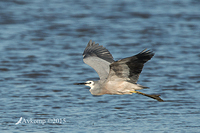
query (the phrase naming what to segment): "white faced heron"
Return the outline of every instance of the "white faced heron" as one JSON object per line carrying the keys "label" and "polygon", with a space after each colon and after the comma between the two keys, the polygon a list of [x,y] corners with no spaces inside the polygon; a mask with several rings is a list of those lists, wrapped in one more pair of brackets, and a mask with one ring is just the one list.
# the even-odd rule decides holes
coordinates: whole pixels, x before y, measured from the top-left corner
{"label": "white faced heron", "polygon": [[149,88],[144,86],[137,84],[137,81],[144,65],[144,64],[154,56],[153,52],[149,50],[144,50],[138,54],[133,56],[116,61],[114,61],[112,56],[108,50],[104,47],[103,46],[99,46],[99,44],[96,44],[90,40],[87,46],[84,51],[83,56],[83,61],[94,69],[98,74],[100,78],[100,80],[96,81],[88,81],[84,83],[75,83],[75,85],[85,85],[91,87],[90,91],[92,95],[117,94],[119,95],[136,93],[139,94],[155,99],[161,102],[163,101],[159,96],[161,95],[151,95],[136,91],[142,89],[147,88]]}

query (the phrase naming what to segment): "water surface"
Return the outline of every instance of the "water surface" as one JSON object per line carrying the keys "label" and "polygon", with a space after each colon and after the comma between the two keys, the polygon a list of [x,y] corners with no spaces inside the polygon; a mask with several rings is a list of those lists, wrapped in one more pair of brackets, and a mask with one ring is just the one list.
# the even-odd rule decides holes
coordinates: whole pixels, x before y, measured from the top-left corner
{"label": "water surface", "polygon": [[[134,132],[138,133],[147,132],[200,132],[200,88],[200,73],[199,69],[200,63],[200,18],[199,14],[200,2],[193,0],[178,1],[174,0],[168,1],[134,1],[128,0],[119,2],[110,0],[96,1],[78,1],[36,0],[32,1],[18,0],[12,1],[10,0],[0,1],[0,100],[0,120],[2,132],[96,132]],[[82,53],[87,44],[90,39],[106,47],[113,55],[116,60],[136,54],[146,48],[154,50],[155,55],[145,66],[139,79],[138,83],[151,88],[141,91],[148,94],[161,94],[162,99],[166,102],[158,102],[152,99],[139,95],[114,95],[92,96],[86,86],[76,86],[72,84],[78,82],[82,82],[87,80],[98,79],[96,72],[82,61]],[[22,118],[21,124],[15,124]]]}

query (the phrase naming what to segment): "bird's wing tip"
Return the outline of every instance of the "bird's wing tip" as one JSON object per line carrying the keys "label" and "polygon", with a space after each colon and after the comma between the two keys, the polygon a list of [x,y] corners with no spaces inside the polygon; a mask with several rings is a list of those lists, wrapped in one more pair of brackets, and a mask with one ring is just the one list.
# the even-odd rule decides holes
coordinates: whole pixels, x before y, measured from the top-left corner
{"label": "bird's wing tip", "polygon": [[155,54],[153,50],[145,48],[144,50],[139,53],[140,54],[147,54],[154,55]]}

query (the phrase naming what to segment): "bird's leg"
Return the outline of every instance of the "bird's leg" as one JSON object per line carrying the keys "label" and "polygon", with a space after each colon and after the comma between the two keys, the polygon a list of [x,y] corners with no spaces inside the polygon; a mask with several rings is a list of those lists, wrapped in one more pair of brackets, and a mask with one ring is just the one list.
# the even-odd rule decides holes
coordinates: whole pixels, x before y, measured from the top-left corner
{"label": "bird's leg", "polygon": [[137,91],[130,91],[130,93],[135,93],[143,95],[151,98],[155,99],[160,102],[164,102],[159,96],[161,95],[151,95],[147,94]]}

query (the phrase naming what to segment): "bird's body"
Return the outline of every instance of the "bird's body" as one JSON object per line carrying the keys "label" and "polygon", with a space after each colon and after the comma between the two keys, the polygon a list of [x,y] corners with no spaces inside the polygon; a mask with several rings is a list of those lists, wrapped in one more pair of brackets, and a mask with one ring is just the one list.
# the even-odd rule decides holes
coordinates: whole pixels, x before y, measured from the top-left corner
{"label": "bird's body", "polygon": [[90,40],[87,46],[84,51],[83,56],[83,61],[94,69],[98,74],[100,78],[100,80],[96,81],[88,81],[84,83],[76,83],[76,85],[80,85],[83,84],[90,87],[90,91],[92,95],[117,94],[119,95],[136,93],[153,98],[159,101],[164,101],[158,96],[160,95],[149,95],[135,90],[140,90],[149,87],[147,87],[137,84],[137,81],[144,65],[144,64],[154,56],[154,53],[149,50],[144,50],[138,54],[137,55],[126,58],[116,61],[114,61],[112,56],[108,50],[102,46],[99,46],[99,44],[96,44]]}
{"label": "bird's body", "polygon": [[[120,95],[127,94],[133,94],[130,92],[134,92],[132,91],[143,89],[143,87],[141,85],[137,84],[133,84],[129,82],[120,80],[116,81],[108,81],[106,80],[105,82],[101,83],[98,82],[102,82],[100,80],[98,81],[92,81],[94,82],[90,81],[91,82],[93,82],[87,85],[91,87],[90,92],[92,93],[90,94],[96,95],[111,94],[111,95],[116,94]],[[101,84],[101,86],[98,85]],[[114,88],[112,89],[111,89],[109,88]],[[115,88],[117,89],[113,89]]]}

